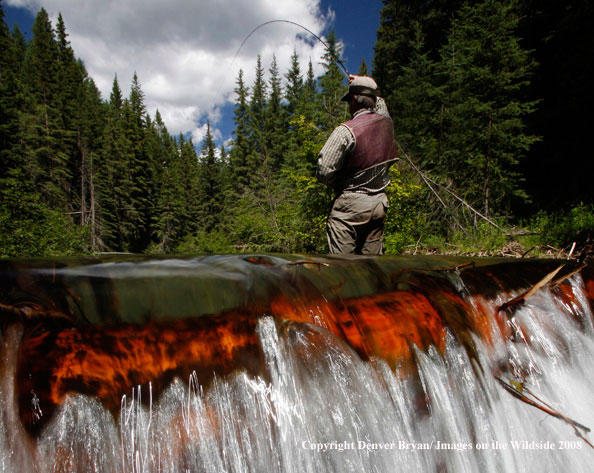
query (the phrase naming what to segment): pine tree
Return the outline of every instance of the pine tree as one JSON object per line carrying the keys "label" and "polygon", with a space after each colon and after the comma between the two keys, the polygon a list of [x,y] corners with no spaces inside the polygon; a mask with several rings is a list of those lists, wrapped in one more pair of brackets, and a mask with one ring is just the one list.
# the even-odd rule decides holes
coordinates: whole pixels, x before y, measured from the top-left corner
{"label": "pine tree", "polygon": [[256,75],[252,88],[252,92],[248,112],[248,126],[251,148],[251,154],[248,163],[251,173],[254,173],[261,165],[263,161],[267,156],[266,135],[266,108],[267,90],[262,63],[261,57],[257,56]]}
{"label": "pine tree", "polygon": [[130,154],[131,144],[127,137],[124,115],[124,104],[117,76],[114,79],[106,116],[106,123],[104,128],[102,153],[97,166],[99,175],[97,184],[100,203],[100,239],[104,248],[115,251],[128,251],[130,247],[130,235],[134,232],[128,214],[131,209],[131,181],[130,164],[131,158]]}
{"label": "pine tree", "polygon": [[536,138],[525,132],[523,121],[534,108],[535,103],[522,100],[522,91],[529,83],[529,77],[534,64],[528,52],[523,50],[515,33],[518,23],[518,16],[513,4],[494,0],[485,0],[473,7],[466,5],[462,8],[459,19],[454,21],[447,45],[442,48],[440,70],[445,80],[443,111],[441,120],[440,141],[437,159],[440,171],[449,177],[458,189],[464,189],[464,196],[475,205],[480,205],[485,214],[496,213],[507,210],[513,197],[522,199],[525,195],[520,187],[521,180],[516,166]]}
{"label": "pine tree", "polygon": [[308,95],[314,96],[317,92],[317,85],[313,69],[313,65],[310,58],[308,65],[308,69],[304,86],[304,92]]}
{"label": "pine tree", "polygon": [[88,184],[89,158],[89,141],[84,139],[82,133],[83,120],[82,115],[88,115],[93,112],[81,108],[81,103],[85,103],[87,90],[84,83],[87,73],[82,62],[76,60],[68,38],[65,25],[61,14],[59,14],[56,28],[58,61],[57,68],[57,106],[63,131],[60,138],[61,146],[68,158],[68,174],[72,177],[69,185],[68,208],[75,212],[79,212],[81,225],[88,224]]}
{"label": "pine tree", "polygon": [[58,82],[58,49],[52,26],[46,11],[42,8],[38,14],[32,28],[33,36],[24,65],[24,74],[27,100],[26,109],[23,119],[25,154],[31,165],[29,171],[32,175],[46,202],[54,208],[67,209],[70,182],[69,157],[63,140],[65,132],[59,105]]}
{"label": "pine tree", "polygon": [[441,88],[435,82],[435,72],[436,64],[430,59],[425,46],[425,39],[420,22],[415,22],[415,35],[412,39],[410,46],[411,53],[406,66],[402,67],[392,95],[394,109],[398,111],[393,116],[396,138],[399,143],[414,157],[417,163],[426,170],[431,170],[433,163],[431,156],[435,156],[439,131],[439,111],[441,107]]}
{"label": "pine tree", "polygon": [[[380,26],[377,31],[377,39],[374,46],[374,57],[373,64],[374,78],[378,83],[380,90],[386,91],[394,89],[400,67],[407,63],[408,52],[406,47],[409,43],[410,37],[407,26],[411,21],[410,8],[406,7],[403,0],[385,0],[380,15]],[[390,99],[386,94],[385,99]]]}
{"label": "pine tree", "polygon": [[183,199],[181,204],[183,220],[180,236],[195,234],[200,228],[200,210],[202,205],[199,184],[199,158],[192,140],[184,140],[180,134],[179,141],[179,153],[180,157],[179,166],[180,179],[182,190],[178,198]]}
{"label": "pine tree", "polygon": [[69,142],[69,148],[74,148],[74,142],[76,138],[75,125],[71,122],[75,119],[76,113],[76,106],[83,77],[86,73],[81,63],[77,63],[72,49],[68,40],[68,36],[64,22],[61,14],[59,14],[56,28],[57,36],[57,80],[58,84],[57,93],[57,99],[62,122],[65,129],[69,131],[70,136],[66,136],[65,140]]}
{"label": "pine tree", "polygon": [[250,177],[249,157],[251,153],[251,148],[249,140],[248,119],[248,93],[243,80],[243,71],[240,70],[237,78],[235,92],[237,97],[235,102],[234,115],[233,119],[235,124],[233,146],[230,152],[229,158],[231,169],[233,184],[234,194],[240,194],[247,187]]}
{"label": "pine tree", "polygon": [[197,206],[196,183],[196,173],[197,165],[195,153],[191,145],[186,143],[182,134],[177,141],[170,137],[160,115],[157,110],[153,127],[158,136],[159,142],[157,154],[161,163],[158,173],[158,196],[156,200],[157,210],[153,218],[153,224],[159,251],[164,252],[173,251],[184,236],[194,230],[196,223],[196,213],[193,209]]}
{"label": "pine tree", "polygon": [[272,174],[277,174],[284,161],[287,148],[288,117],[282,103],[282,95],[281,80],[277,64],[276,57],[273,58],[269,71],[270,76],[269,83],[270,92],[266,108],[266,132],[267,142],[266,146]]}
{"label": "pine tree", "polygon": [[132,231],[128,236],[130,250],[137,252],[143,251],[149,245],[151,232],[150,224],[152,211],[154,203],[151,198],[150,182],[154,171],[154,166],[145,148],[146,114],[144,102],[144,96],[136,73],[134,73],[129,99],[124,103],[124,117],[127,137],[130,144],[129,153],[130,199],[128,203],[128,222]]}
{"label": "pine tree", "polygon": [[320,185],[315,178],[315,170],[317,166],[317,155],[327,137],[326,133],[320,130],[319,123],[324,123],[324,114],[319,106],[318,87],[310,59],[295,112],[291,118],[290,143],[287,164],[283,170],[280,192],[282,196],[278,211],[281,230],[281,249],[288,251],[319,253],[324,251],[325,234],[324,227],[328,210],[327,207],[330,197],[325,186]]}
{"label": "pine tree", "polygon": [[[33,256],[60,254],[70,254],[84,251],[84,234],[73,227],[62,209],[53,211],[46,203],[48,196],[42,199],[33,177],[33,171],[39,172],[38,163],[33,164],[27,161],[32,156],[39,157],[42,151],[35,146],[56,144],[52,136],[42,139],[34,133],[38,130],[32,126],[23,133],[21,126],[33,123],[33,111],[36,105],[30,89],[25,94],[25,87],[21,79],[25,62],[26,46],[21,32],[16,27],[11,37],[4,21],[4,14],[0,3],[0,257]],[[29,64],[43,57],[40,53],[41,34],[37,34],[36,55],[29,56]],[[39,29],[42,22],[40,18],[36,25]],[[42,77],[47,83],[51,78]],[[51,130],[55,135],[56,131],[52,126]],[[42,111],[49,112],[50,107]],[[55,118],[48,113],[48,117]]]}
{"label": "pine tree", "polygon": [[228,216],[224,210],[233,205],[235,197],[233,190],[235,184],[233,178],[233,170],[230,163],[230,154],[222,143],[219,152],[219,160],[221,173],[221,182],[222,208],[221,221],[227,223],[226,221]]}
{"label": "pine tree", "polygon": [[319,96],[320,106],[322,110],[321,122],[321,126],[323,130],[329,133],[341,122],[346,118],[346,110],[344,104],[340,100],[347,88],[343,85],[344,76],[337,63],[340,59],[342,52],[342,48],[336,37],[333,29],[325,40],[327,47],[322,59],[325,72],[319,79],[320,92]]}
{"label": "pine tree", "polygon": [[12,56],[13,70],[17,75],[22,76],[23,69],[27,52],[27,43],[23,34],[20,30],[16,22],[11,33],[13,52]]}
{"label": "pine tree", "polygon": [[4,19],[4,14],[0,3],[0,179],[6,179],[10,171],[22,165],[19,158],[20,153],[17,149],[20,141],[19,111],[23,105],[22,87],[18,78],[19,72],[14,66],[18,67],[18,61],[15,57],[16,53],[16,47]]}
{"label": "pine tree", "polygon": [[447,34],[452,19],[457,13],[463,3],[474,4],[478,0],[432,0],[420,2],[411,2],[407,0],[384,0],[380,16],[380,26],[377,32],[377,39],[374,46],[373,75],[390,110],[395,110],[395,104],[393,94],[397,89],[397,83],[402,73],[402,68],[407,66],[411,57],[414,53],[412,49],[417,33],[417,25],[422,25],[424,40],[424,51],[429,61],[436,61],[440,59],[439,50],[447,40]]}
{"label": "pine tree", "polygon": [[368,76],[369,74],[366,62],[364,58],[362,60],[357,74],[363,76]]}
{"label": "pine tree", "polygon": [[[150,174],[151,178],[148,182],[148,197],[147,195],[148,206],[147,219],[151,220],[148,226],[151,234],[146,236],[150,239],[150,244],[157,242],[159,237],[159,215],[160,209],[159,204],[165,164],[171,157],[167,154],[172,151],[172,147],[162,141],[162,133],[164,126],[161,115],[157,109],[154,122],[148,113],[145,118],[146,124],[144,142],[144,149],[150,160],[151,170]],[[151,251],[155,248],[150,248]]]}
{"label": "pine tree", "polygon": [[298,134],[296,130],[300,122],[304,120],[304,100],[305,86],[300,67],[299,60],[296,50],[294,50],[291,59],[291,65],[289,70],[285,76],[287,80],[287,85],[285,91],[287,121],[285,134],[286,138],[285,163],[287,167],[294,169],[297,165],[301,154],[299,149]]}
{"label": "pine tree", "polygon": [[216,154],[216,148],[213,137],[211,133],[210,122],[207,122],[207,131],[201,151],[200,158],[198,186],[199,200],[200,204],[199,217],[200,227],[204,232],[209,233],[216,230],[221,220],[222,202],[221,170],[217,161]]}
{"label": "pine tree", "polygon": [[285,91],[285,98],[287,102],[287,110],[290,115],[295,113],[298,105],[302,98],[303,88],[303,78],[301,75],[299,60],[296,49],[294,50],[291,59],[291,68],[285,76],[287,80],[287,85]]}
{"label": "pine tree", "polygon": [[317,96],[318,92],[317,87],[317,82],[314,74],[312,61],[310,60],[308,64],[308,69],[306,75],[300,100],[298,104],[296,113],[303,116],[305,121],[308,122],[317,123],[316,116],[317,118],[317,106],[318,100]]}
{"label": "pine tree", "polygon": [[100,180],[98,173],[99,168],[97,164],[100,160],[102,146],[103,130],[105,115],[105,106],[102,101],[100,93],[93,80],[86,76],[83,83],[76,103],[78,107],[77,112],[77,145],[80,156],[79,186],[80,204],[80,224],[89,227],[90,246],[94,251],[101,248],[99,226],[99,197],[97,185]]}

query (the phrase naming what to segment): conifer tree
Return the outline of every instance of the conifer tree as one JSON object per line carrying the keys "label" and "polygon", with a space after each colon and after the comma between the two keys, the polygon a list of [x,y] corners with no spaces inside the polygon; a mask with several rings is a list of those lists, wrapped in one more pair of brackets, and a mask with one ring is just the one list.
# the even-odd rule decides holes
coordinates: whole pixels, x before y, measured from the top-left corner
{"label": "conifer tree", "polygon": [[75,138],[75,126],[72,122],[76,115],[76,107],[79,91],[82,84],[82,76],[86,75],[82,64],[77,62],[70,44],[63,19],[61,14],[59,14],[56,28],[57,38],[57,60],[58,58],[57,71],[57,99],[63,125],[68,132],[70,136],[65,136],[65,140],[69,143],[69,148],[73,149]]}
{"label": "conifer tree", "polygon": [[287,85],[285,91],[287,122],[286,126],[287,134],[285,157],[285,162],[288,168],[294,169],[297,165],[300,155],[298,136],[297,129],[299,125],[304,119],[303,115],[304,109],[304,80],[301,74],[301,69],[298,56],[296,50],[294,50],[291,59],[291,65],[289,70],[285,76],[287,80]]}
{"label": "conifer tree", "polygon": [[23,34],[20,30],[16,22],[11,33],[13,52],[12,57],[13,69],[15,73],[21,78],[27,52],[27,43]]}
{"label": "conifer tree", "polygon": [[72,177],[69,184],[68,209],[80,212],[80,223],[84,225],[87,220],[88,190],[88,176],[84,176],[89,170],[88,156],[89,150],[87,144],[90,142],[83,143],[82,131],[81,114],[86,114],[90,111],[81,109],[80,104],[85,101],[85,89],[84,80],[87,74],[82,62],[76,60],[68,38],[65,25],[61,14],[59,14],[56,27],[57,45],[57,106],[63,130],[60,140],[61,146],[68,158],[68,174]]}
{"label": "conifer tree", "polygon": [[199,212],[199,217],[200,227],[204,232],[209,233],[216,229],[221,220],[222,202],[221,170],[217,161],[216,154],[216,148],[213,137],[211,133],[210,122],[207,122],[207,132],[201,149],[200,158],[198,186],[198,193],[200,205]]}
{"label": "conifer tree", "polygon": [[182,212],[179,206],[179,196],[181,192],[180,183],[176,178],[174,164],[174,160],[169,160],[163,168],[160,177],[160,185],[157,203],[157,211],[154,216],[154,226],[157,240],[158,250],[162,253],[168,253],[172,251],[179,240],[181,220],[180,220]]}
{"label": "conifer tree", "polygon": [[168,246],[169,237],[173,229],[169,224],[171,213],[167,200],[162,198],[167,187],[171,182],[171,178],[168,172],[170,166],[176,154],[173,140],[168,133],[158,108],[155,114],[155,118],[147,128],[147,148],[149,153],[155,157],[156,166],[152,184],[155,188],[155,210],[150,217],[152,218],[153,238],[157,242],[159,252],[167,252],[172,249]]}
{"label": "conifer tree", "polygon": [[313,65],[310,58],[300,101],[297,108],[297,113],[304,116],[305,121],[310,122],[316,122],[317,106],[317,83],[313,69]]}
{"label": "conifer tree", "polygon": [[413,52],[411,48],[414,43],[417,32],[417,24],[422,25],[425,49],[429,61],[439,61],[439,50],[447,40],[447,34],[451,21],[457,14],[459,9],[464,2],[471,6],[478,0],[432,0],[420,2],[411,2],[407,0],[385,0],[380,15],[380,25],[377,32],[377,39],[374,45],[373,74],[390,110],[394,109],[395,105],[392,94],[397,90],[396,84],[402,73],[402,67],[407,66]]}
{"label": "conifer tree", "polygon": [[357,74],[360,75],[365,76],[369,75],[369,74],[366,62],[364,58],[362,60]]}
{"label": "conifer tree", "polygon": [[221,193],[222,197],[221,202],[222,208],[221,221],[226,220],[225,209],[232,205],[232,198],[235,199],[235,197],[232,190],[234,185],[232,169],[230,163],[230,154],[222,143],[219,152],[219,162],[221,178]]}
{"label": "conifer tree", "polygon": [[408,47],[410,40],[409,30],[408,26],[415,17],[411,18],[411,7],[407,7],[404,0],[385,0],[380,15],[380,25],[377,31],[377,39],[374,46],[374,55],[373,64],[374,78],[377,82],[380,90],[384,91],[384,97],[390,109],[394,109],[389,91],[395,90],[395,82],[398,78],[399,68],[408,62]]}
{"label": "conifer tree", "polygon": [[229,160],[230,162],[234,193],[239,194],[247,187],[249,180],[250,169],[248,160],[251,153],[249,140],[248,121],[248,91],[244,83],[242,70],[240,70],[236,82],[237,85],[235,89],[236,98],[233,119],[235,124],[233,146],[230,152]]}
{"label": "conifer tree", "polygon": [[182,200],[183,218],[183,223],[180,234],[182,236],[196,233],[200,225],[200,208],[202,204],[201,199],[199,185],[199,158],[194,145],[191,139],[185,140],[180,133],[179,142],[180,164],[179,169],[182,186],[182,191],[178,198]]}
{"label": "conifer tree", "polygon": [[131,146],[126,134],[126,126],[124,114],[124,104],[117,76],[114,79],[106,116],[106,122],[104,130],[102,155],[97,167],[99,174],[98,190],[100,201],[100,233],[102,244],[105,248],[114,251],[128,251],[130,247],[130,235],[134,232],[128,214],[131,209],[131,197],[130,150]]}
{"label": "conifer tree", "polygon": [[[94,250],[101,248],[99,226],[99,196],[97,186],[99,179],[97,164],[100,160],[102,145],[103,126],[105,113],[105,106],[102,102],[100,92],[91,78],[85,77],[76,102],[77,144],[80,157],[79,161],[80,167],[78,176],[80,180],[78,184],[80,216],[80,224],[89,227],[90,246]],[[71,206],[75,208],[77,203],[71,201]]]}
{"label": "conifer tree", "polygon": [[42,8],[39,12],[32,28],[33,38],[27,52],[24,69],[27,103],[23,121],[25,153],[31,165],[29,169],[44,199],[50,206],[66,210],[71,176],[69,168],[69,157],[63,143],[65,132],[59,106],[58,81],[58,50],[52,26],[46,11]]}
{"label": "conifer tree", "polygon": [[197,215],[195,209],[198,204],[196,187],[197,165],[196,156],[192,145],[180,135],[177,141],[170,137],[159,113],[156,113],[154,125],[160,136],[162,163],[160,171],[159,186],[157,202],[157,210],[154,220],[155,229],[159,251],[164,252],[173,251],[183,237],[195,230]]}
{"label": "conifer tree", "polygon": [[58,62],[58,49],[53,29],[46,10],[41,8],[32,27],[33,37],[27,51],[24,77],[30,93],[36,100],[36,102],[48,107],[55,105],[57,99],[56,95],[58,86],[57,82]]}
{"label": "conifer tree", "polygon": [[20,153],[16,149],[20,141],[19,111],[23,104],[22,89],[18,76],[19,71],[14,68],[19,64],[15,57],[16,53],[16,48],[13,40],[4,21],[4,14],[0,3],[0,180],[8,177],[9,172],[22,164],[19,158]]}
{"label": "conifer tree", "polygon": [[164,165],[170,157],[166,154],[171,150],[165,143],[162,143],[161,135],[163,124],[161,115],[157,109],[154,122],[148,113],[145,118],[146,125],[144,141],[144,147],[146,154],[150,157],[151,169],[151,178],[148,183],[148,195],[149,207],[147,217],[150,221],[150,239],[151,243],[155,242],[158,238],[159,220],[159,201],[163,178],[163,173]]}
{"label": "conifer tree", "polygon": [[522,198],[526,195],[521,190],[517,164],[536,138],[525,132],[523,120],[534,108],[534,103],[522,100],[522,91],[529,83],[529,76],[534,65],[527,51],[522,48],[515,32],[518,22],[518,16],[513,3],[484,0],[473,7],[466,5],[461,9],[460,18],[453,23],[447,45],[443,46],[440,70],[446,80],[444,87],[444,102],[440,133],[441,139],[437,158],[440,171],[452,180],[458,189],[464,189],[465,197],[487,214],[500,212],[508,209],[512,198]]}
{"label": "conifer tree", "polygon": [[285,76],[287,80],[287,85],[285,91],[285,96],[287,103],[287,110],[290,115],[295,113],[298,105],[302,98],[303,88],[303,79],[300,68],[299,59],[296,49],[294,50],[291,59],[291,68]]}
{"label": "conifer tree", "polygon": [[153,163],[145,150],[146,110],[144,103],[144,96],[136,73],[134,73],[131,86],[130,96],[124,107],[126,134],[130,144],[129,152],[130,196],[128,207],[128,218],[132,233],[128,236],[131,249],[137,252],[143,250],[149,245],[151,231],[150,224],[151,220],[150,215],[154,204],[151,194],[150,183],[154,169]]}
{"label": "conifer tree", "polygon": [[[46,94],[47,101],[40,106],[35,100],[41,96],[25,85],[42,84],[52,91],[51,82],[55,77],[41,75],[31,76],[35,81],[23,81],[26,47],[23,36],[16,26],[11,37],[5,24],[3,10],[0,4],[0,257],[15,256],[34,256],[58,254],[70,254],[84,251],[83,233],[72,227],[63,207],[52,210],[46,202],[53,200],[61,205],[66,205],[60,186],[66,181],[59,182],[54,188],[49,179],[39,179],[42,164],[58,164],[49,160],[52,152],[59,149],[58,130],[55,126],[56,116],[52,113],[56,104],[50,103],[51,93]],[[51,52],[53,42],[50,24],[47,44],[41,39],[48,30],[40,31],[49,26],[42,16],[36,22],[36,32],[35,47],[27,58],[29,67],[42,62],[44,46]],[[46,113],[47,121],[45,128],[34,121],[36,111]],[[44,184],[43,191],[55,191],[54,195],[42,195],[37,186],[40,182]],[[37,132],[41,129],[52,132],[41,137]],[[53,167],[54,177],[60,178],[59,170]],[[49,158],[38,162],[30,162],[33,158]],[[33,72],[32,66],[27,72]]]}
{"label": "conifer tree", "polygon": [[281,80],[277,64],[276,57],[273,58],[269,71],[270,76],[269,83],[269,88],[270,92],[266,107],[266,132],[267,142],[266,147],[272,173],[277,173],[283,163],[287,147],[287,133],[288,129],[287,122],[288,118],[285,109],[282,105],[282,95]]}
{"label": "conifer tree", "polygon": [[320,92],[319,97],[320,106],[322,110],[321,123],[322,129],[328,133],[332,131],[335,127],[346,118],[346,110],[343,103],[340,100],[347,88],[343,84],[344,76],[337,63],[340,59],[342,52],[342,47],[336,37],[333,29],[325,39],[327,47],[323,56],[322,64],[324,68],[325,72],[319,79]]}
{"label": "conifer tree", "polygon": [[435,82],[435,74],[436,64],[430,59],[425,47],[425,39],[421,24],[415,20],[415,35],[411,40],[410,48],[411,54],[406,65],[402,66],[392,94],[392,99],[396,113],[392,114],[395,128],[396,139],[415,159],[417,163],[427,170],[431,170],[433,166],[432,157],[438,144],[437,139],[439,135],[439,111],[441,107],[441,88]]}
{"label": "conifer tree", "polygon": [[267,153],[266,132],[266,108],[267,90],[262,63],[261,56],[257,56],[256,75],[252,89],[251,100],[250,98],[248,117],[248,127],[250,140],[252,149],[249,162],[250,170],[253,173],[260,167]]}

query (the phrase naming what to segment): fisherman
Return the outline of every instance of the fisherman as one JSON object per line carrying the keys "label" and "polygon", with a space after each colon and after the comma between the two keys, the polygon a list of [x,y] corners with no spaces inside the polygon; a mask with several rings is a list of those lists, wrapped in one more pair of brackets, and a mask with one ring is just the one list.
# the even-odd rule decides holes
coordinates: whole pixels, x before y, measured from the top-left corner
{"label": "fisherman", "polygon": [[390,182],[388,169],[398,158],[392,122],[384,100],[380,97],[376,82],[369,76],[349,76],[349,91],[341,100],[348,103],[351,119],[335,128],[320,152],[318,158],[317,180],[335,189],[336,197],[327,220],[327,236],[330,254],[365,254],[376,255],[383,254],[383,229],[389,202],[385,190]]}

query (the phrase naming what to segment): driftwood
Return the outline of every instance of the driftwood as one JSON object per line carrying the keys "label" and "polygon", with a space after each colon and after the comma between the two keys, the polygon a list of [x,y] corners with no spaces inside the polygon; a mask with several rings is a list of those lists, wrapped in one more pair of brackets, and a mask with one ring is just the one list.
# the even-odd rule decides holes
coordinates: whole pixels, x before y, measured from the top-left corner
{"label": "driftwood", "polygon": [[587,265],[584,264],[579,267],[573,271],[567,274],[556,279],[550,283],[551,288],[560,284],[567,279],[568,279],[574,275],[577,274],[583,270]]}
{"label": "driftwood", "polygon": [[565,265],[566,264],[562,264],[556,269],[547,275],[533,286],[529,289],[525,291],[517,296],[498,307],[497,313],[511,309],[526,301],[525,300],[529,297],[535,293],[550,282]]}
{"label": "driftwood", "polygon": [[[591,429],[561,413],[539,398],[521,383],[516,381],[510,381],[509,383],[496,376],[495,379],[502,385],[505,390],[521,401],[538,409],[553,417],[560,419],[564,421],[573,427],[575,435],[583,440],[587,444],[594,449],[594,445],[586,438],[584,436],[580,430],[586,433],[590,433]],[[534,398],[532,399],[524,394],[525,393]]]}
{"label": "driftwood", "polygon": [[[441,188],[453,197],[477,216],[484,220],[504,234],[508,236],[508,233],[491,219],[474,208],[463,199],[450,189],[442,185],[425,175],[412,161],[399,143],[397,143],[403,156],[404,156],[412,168],[417,172],[428,187],[434,194],[445,209],[449,211],[449,207],[445,203],[441,197],[431,185],[432,184]],[[456,218],[452,215],[457,225],[465,235],[466,233],[464,228]]]}

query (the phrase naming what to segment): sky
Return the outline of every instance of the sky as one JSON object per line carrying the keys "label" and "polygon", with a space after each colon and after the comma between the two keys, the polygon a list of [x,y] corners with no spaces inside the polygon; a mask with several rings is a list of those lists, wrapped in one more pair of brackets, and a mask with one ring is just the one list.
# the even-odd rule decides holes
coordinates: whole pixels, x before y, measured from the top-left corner
{"label": "sky", "polygon": [[244,81],[248,87],[253,83],[257,58],[260,54],[267,74],[273,54],[277,60],[279,71],[283,75],[289,70],[292,52],[297,50],[304,75],[311,59],[316,76],[323,72],[320,62],[325,47],[302,29],[289,23],[274,23],[264,26],[249,34],[261,24],[273,20],[288,20],[302,25],[320,37],[334,29],[344,49],[343,60],[349,72],[356,73],[363,58],[370,68],[373,60],[373,48],[380,19],[382,0],[202,0],[19,0],[1,0],[6,22],[11,30],[15,22],[27,38],[31,38],[30,28],[39,9],[45,7],[55,27],[58,14],[62,15],[75,55],[80,58],[101,92],[103,99],[108,100],[115,76],[126,96],[135,71],[145,96],[145,105],[152,118],[158,109],[170,133],[190,135],[198,148],[205,135],[208,121],[217,144],[229,143],[234,128],[232,123],[235,84],[240,68],[244,73]]}

